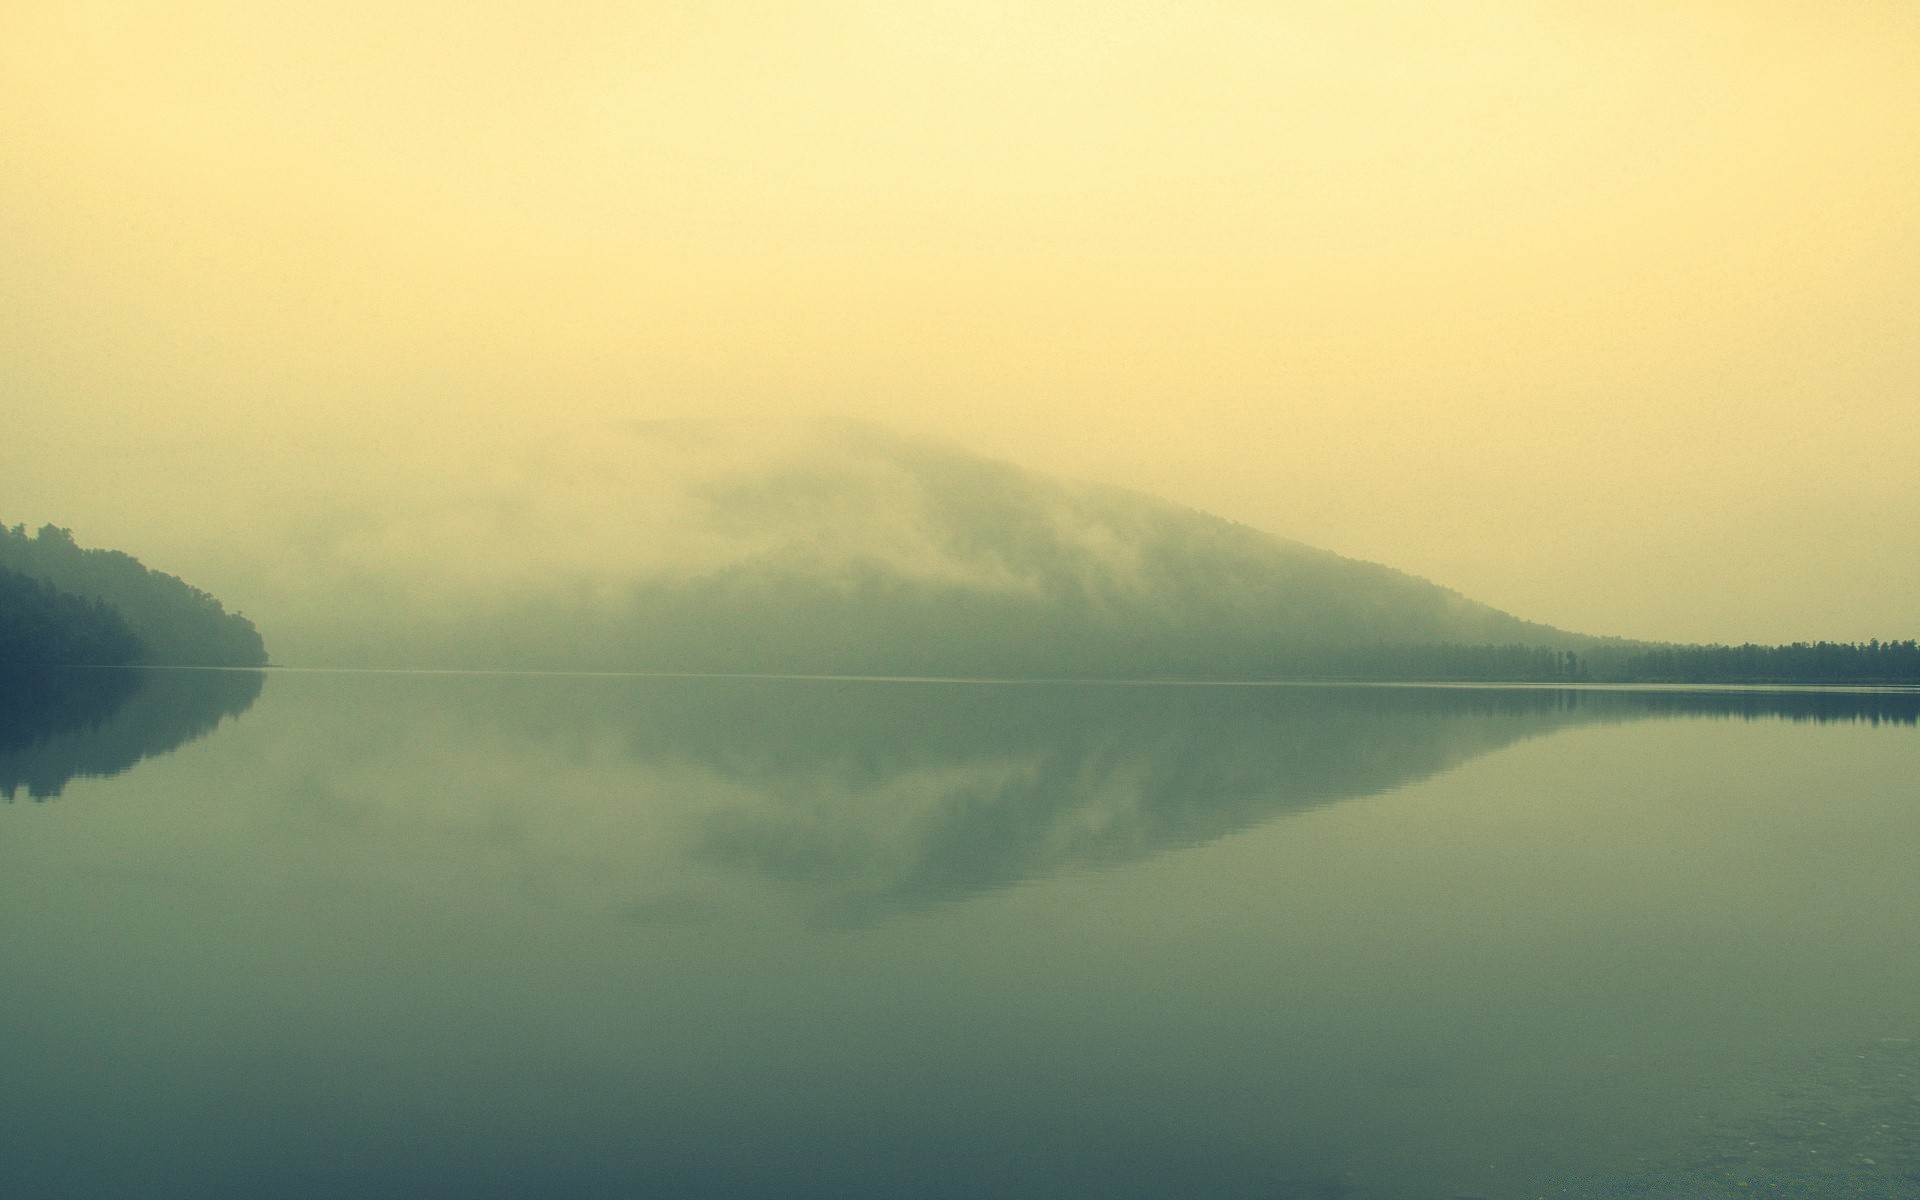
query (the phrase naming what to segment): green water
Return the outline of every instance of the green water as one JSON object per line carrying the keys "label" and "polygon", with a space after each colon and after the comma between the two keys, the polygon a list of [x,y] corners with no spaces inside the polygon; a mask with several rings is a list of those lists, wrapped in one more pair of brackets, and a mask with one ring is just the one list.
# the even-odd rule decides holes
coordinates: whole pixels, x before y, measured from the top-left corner
{"label": "green water", "polygon": [[881,683],[502,676],[155,674],[18,684],[1,710],[0,880],[0,1197],[1258,1197],[1264,1200],[1576,1196],[1920,1196],[1920,695]]}

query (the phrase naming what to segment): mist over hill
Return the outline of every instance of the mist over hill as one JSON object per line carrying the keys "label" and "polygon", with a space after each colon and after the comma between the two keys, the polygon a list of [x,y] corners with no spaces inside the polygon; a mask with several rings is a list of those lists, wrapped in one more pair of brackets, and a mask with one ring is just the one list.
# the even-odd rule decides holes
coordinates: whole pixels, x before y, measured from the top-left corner
{"label": "mist over hill", "polygon": [[1508,647],[1504,676],[1563,677],[1563,653],[1593,640],[1522,620],[1400,571],[1312,548],[1140,493],[1054,479],[938,443],[901,437],[868,425],[840,423],[771,432],[712,426],[632,425],[587,445],[524,458],[514,475],[474,481],[420,508],[357,512],[334,522],[313,564],[289,574],[322,579],[299,596],[307,610],[271,624],[278,653],[288,663],[904,675],[1258,678],[1294,675],[1444,675],[1442,647]]}

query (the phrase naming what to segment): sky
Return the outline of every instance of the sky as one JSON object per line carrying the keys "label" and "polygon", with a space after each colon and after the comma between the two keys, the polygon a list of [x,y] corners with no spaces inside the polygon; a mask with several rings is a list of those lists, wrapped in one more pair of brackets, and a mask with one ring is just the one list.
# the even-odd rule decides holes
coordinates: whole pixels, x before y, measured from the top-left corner
{"label": "sky", "polygon": [[870,3],[340,0],[336,3],[0,1],[0,522],[55,522],[245,602],[248,557],[355,506],[415,503],[524,451],[635,422],[849,416],[941,438],[1048,473],[1139,488],[1257,527],[1428,577],[1524,617],[1592,633],[1733,642],[1920,635],[1920,9],[1905,0],[1450,0]]}

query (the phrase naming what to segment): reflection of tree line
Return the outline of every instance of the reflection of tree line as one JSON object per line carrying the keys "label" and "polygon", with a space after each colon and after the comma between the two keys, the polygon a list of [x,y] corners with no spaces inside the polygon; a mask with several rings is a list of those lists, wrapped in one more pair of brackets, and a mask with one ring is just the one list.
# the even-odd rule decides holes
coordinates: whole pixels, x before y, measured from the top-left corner
{"label": "reflection of tree line", "polygon": [[1676,686],[1670,690],[1640,688],[1569,690],[1559,693],[1591,708],[1620,711],[1622,718],[1665,716],[1683,716],[1787,720],[1797,722],[1853,722],[1913,725],[1920,723],[1920,689],[1852,690],[1736,688],[1703,692]]}
{"label": "reflection of tree line", "polygon": [[260,672],[223,670],[148,670],[103,668],[0,671],[0,798],[12,799],[21,791],[34,800],[55,798],[74,777],[110,777],[213,731],[225,718],[243,713],[259,695],[264,677]]}

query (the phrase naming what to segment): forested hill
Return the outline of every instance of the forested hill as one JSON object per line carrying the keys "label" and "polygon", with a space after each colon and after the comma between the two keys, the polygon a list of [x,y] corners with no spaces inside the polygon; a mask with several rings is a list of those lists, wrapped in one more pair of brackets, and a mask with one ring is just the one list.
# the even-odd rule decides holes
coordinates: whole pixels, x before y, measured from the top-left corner
{"label": "forested hill", "polygon": [[[160,665],[259,666],[268,661],[263,640],[249,619],[226,611],[217,599],[177,578],[148,568],[125,552],[79,548],[68,530],[49,525],[30,536],[23,526],[0,527],[0,569],[25,578],[8,585],[12,606],[0,610],[0,641],[22,643],[24,657],[7,661],[132,662]],[[129,632],[137,644],[132,654],[114,658],[115,638]],[[35,651],[31,644],[36,637],[70,639]],[[54,596],[26,585],[33,581],[52,591]],[[55,653],[62,645],[76,658]]]}

